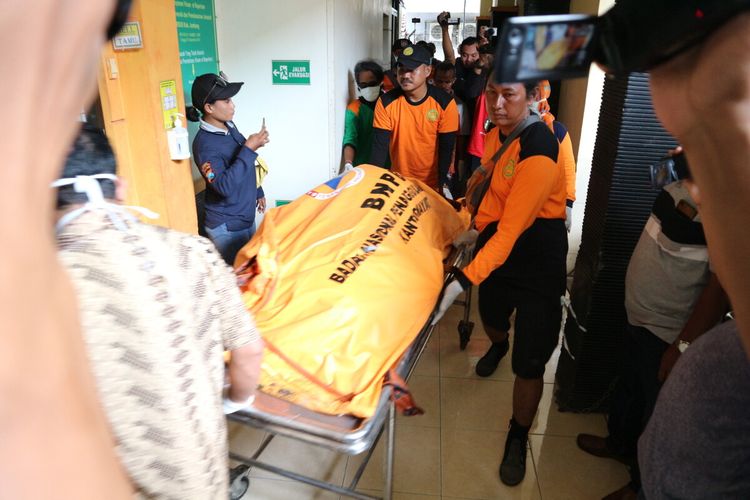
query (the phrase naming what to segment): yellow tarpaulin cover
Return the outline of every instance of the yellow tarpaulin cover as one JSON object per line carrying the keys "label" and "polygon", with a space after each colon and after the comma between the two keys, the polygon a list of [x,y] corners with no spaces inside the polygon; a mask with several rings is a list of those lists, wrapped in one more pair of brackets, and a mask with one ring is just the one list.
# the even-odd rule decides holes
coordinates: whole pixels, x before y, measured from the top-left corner
{"label": "yellow tarpaulin cover", "polygon": [[235,262],[246,305],[253,314],[267,346],[262,368],[260,390],[319,412],[370,417],[374,411],[382,386],[384,374],[394,365],[425,324],[441,291],[444,273],[443,262],[453,240],[468,224],[468,216],[461,216],[438,194],[419,181],[404,179],[384,169],[368,165],[359,167],[316,188],[289,204],[269,211],[254,238],[240,251]]}

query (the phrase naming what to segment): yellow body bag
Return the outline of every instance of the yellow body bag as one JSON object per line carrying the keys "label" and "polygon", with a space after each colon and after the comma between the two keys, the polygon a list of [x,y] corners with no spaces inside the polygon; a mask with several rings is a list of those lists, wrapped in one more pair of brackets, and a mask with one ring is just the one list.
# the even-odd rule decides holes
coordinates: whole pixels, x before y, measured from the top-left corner
{"label": "yellow body bag", "polygon": [[315,411],[369,417],[374,411],[380,394],[385,373],[392,368],[427,321],[441,291],[444,272],[443,262],[454,238],[468,226],[468,216],[459,215],[449,203],[424,184],[374,166],[363,165],[312,190],[291,203],[268,211],[255,237],[238,254],[235,263],[245,303],[253,315],[266,344],[260,384],[261,390]]}

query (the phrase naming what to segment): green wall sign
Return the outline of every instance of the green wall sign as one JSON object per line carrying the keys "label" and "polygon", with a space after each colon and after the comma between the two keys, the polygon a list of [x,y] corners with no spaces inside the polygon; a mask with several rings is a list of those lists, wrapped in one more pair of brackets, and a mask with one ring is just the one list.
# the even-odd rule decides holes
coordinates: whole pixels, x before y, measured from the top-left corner
{"label": "green wall sign", "polygon": [[214,0],[175,0],[175,6],[183,85],[186,100],[190,102],[191,88],[195,77],[207,73],[218,73],[219,69],[217,51]]}
{"label": "green wall sign", "polygon": [[310,60],[298,60],[294,61],[286,60],[272,60],[272,81],[274,85],[310,85]]}

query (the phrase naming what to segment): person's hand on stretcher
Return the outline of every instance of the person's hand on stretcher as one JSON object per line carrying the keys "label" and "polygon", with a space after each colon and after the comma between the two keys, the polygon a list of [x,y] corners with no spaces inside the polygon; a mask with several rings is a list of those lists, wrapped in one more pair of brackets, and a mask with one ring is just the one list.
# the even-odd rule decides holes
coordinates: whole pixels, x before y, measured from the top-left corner
{"label": "person's hand on stretcher", "polygon": [[[459,295],[465,291],[471,284],[469,280],[463,274],[458,268],[453,270],[454,276],[445,286],[438,309],[434,316],[431,324],[434,325],[440,320]],[[465,248],[467,251],[471,251],[475,245],[479,234],[476,229],[470,229],[458,235],[452,244],[457,248]]]}
{"label": "person's hand on stretcher", "polygon": [[228,383],[225,387],[223,401],[223,408],[225,415],[249,408],[253,404],[260,374],[264,345],[262,339],[258,340],[228,352],[229,358],[227,374],[228,378]]}

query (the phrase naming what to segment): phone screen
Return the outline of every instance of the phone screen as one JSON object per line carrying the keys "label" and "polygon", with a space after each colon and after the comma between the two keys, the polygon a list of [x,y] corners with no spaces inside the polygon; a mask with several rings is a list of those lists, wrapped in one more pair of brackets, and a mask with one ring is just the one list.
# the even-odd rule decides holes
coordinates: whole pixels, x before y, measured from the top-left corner
{"label": "phone screen", "polygon": [[594,34],[594,25],[588,24],[561,23],[559,24],[527,26],[520,71],[526,73],[588,67],[590,63],[590,44]]}
{"label": "phone screen", "polygon": [[597,26],[594,16],[547,16],[543,22],[534,17],[510,18],[504,25],[496,61],[497,80],[504,82],[518,82],[548,79],[552,80],[587,75],[596,50]]}

